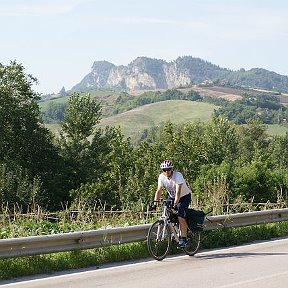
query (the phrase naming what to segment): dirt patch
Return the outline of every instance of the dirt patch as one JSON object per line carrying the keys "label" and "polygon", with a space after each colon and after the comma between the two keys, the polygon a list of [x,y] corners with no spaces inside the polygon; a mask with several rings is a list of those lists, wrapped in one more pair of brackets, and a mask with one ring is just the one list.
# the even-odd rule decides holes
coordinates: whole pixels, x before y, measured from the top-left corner
{"label": "dirt patch", "polygon": [[[182,88],[176,89],[184,93],[188,93],[189,91],[193,90],[197,92],[203,97],[208,97],[206,96],[225,99],[230,101],[234,101],[242,98],[242,96],[241,96],[244,92],[244,91],[240,89],[236,89],[225,87],[220,87],[216,86],[210,87],[201,87],[196,85],[191,88]],[[138,96],[144,93],[145,92],[153,91],[154,92],[158,91],[160,92],[164,92],[168,89],[157,89],[153,90],[132,90],[128,92],[129,94],[134,96]]]}
{"label": "dirt patch", "polygon": [[280,97],[280,103],[284,104],[288,104],[288,94],[282,94]]}
{"label": "dirt patch", "polygon": [[199,93],[201,97],[213,97],[225,99],[230,101],[234,101],[242,98],[241,94],[244,93],[242,92],[244,91],[235,89],[222,87],[205,87],[193,86],[193,88],[192,89]]}
{"label": "dirt patch", "polygon": [[133,96],[138,96],[146,92],[156,92],[158,91],[162,93],[166,91],[168,89],[156,89],[152,90],[152,89],[150,90],[129,90],[128,93]]}

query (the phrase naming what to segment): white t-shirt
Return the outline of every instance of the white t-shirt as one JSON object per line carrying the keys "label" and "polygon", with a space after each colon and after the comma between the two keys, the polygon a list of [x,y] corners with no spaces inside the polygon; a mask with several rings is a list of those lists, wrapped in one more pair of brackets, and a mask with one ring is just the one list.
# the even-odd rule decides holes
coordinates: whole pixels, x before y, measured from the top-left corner
{"label": "white t-shirt", "polygon": [[169,179],[162,173],[159,175],[158,180],[158,187],[162,187],[166,188],[171,198],[175,198],[176,188],[176,184],[182,184],[181,195],[180,193],[180,198],[190,193],[191,193],[191,191],[187,185],[182,174],[181,173],[177,171],[173,171],[173,173],[171,179]]}

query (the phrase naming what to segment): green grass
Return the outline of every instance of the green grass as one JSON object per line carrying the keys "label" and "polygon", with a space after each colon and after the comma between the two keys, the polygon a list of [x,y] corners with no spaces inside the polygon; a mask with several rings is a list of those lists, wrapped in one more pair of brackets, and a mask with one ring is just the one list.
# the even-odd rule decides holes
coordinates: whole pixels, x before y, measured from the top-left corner
{"label": "green grass", "polygon": [[0,260],[0,280],[2,280],[31,275],[47,273],[72,269],[78,269],[86,267],[96,266],[102,264],[135,259],[140,259],[148,257],[148,254],[145,242],[137,242],[135,243],[125,244],[78,251],[64,252],[50,254],[16,258],[14,259],[4,259]]}
{"label": "green grass", "polygon": [[[183,100],[172,100],[155,103],[138,107],[132,110],[109,117],[104,116],[111,114],[114,108],[116,98],[122,93],[118,91],[108,90],[97,90],[88,92],[91,96],[96,98],[103,103],[103,118],[100,124],[101,127],[108,126],[106,125],[120,127],[124,136],[127,137],[132,137],[140,133],[144,130],[160,124],[169,120],[173,123],[177,124],[197,120],[206,121],[210,120],[214,110],[218,107],[208,103],[187,101]],[[288,132],[288,127],[275,124],[273,125],[267,125],[267,133],[270,135],[280,136]],[[65,96],[38,103],[42,112],[45,111],[50,103],[67,103],[69,96]],[[57,135],[59,134],[60,124],[45,124],[45,126]]]}
{"label": "green grass", "polygon": [[179,100],[171,100],[165,101],[142,106],[132,110],[113,116],[102,119],[100,126],[113,126],[120,127],[124,136],[129,137],[138,133],[147,128],[158,125],[169,120],[175,124],[198,120],[206,121],[210,120],[214,109],[217,109],[217,106],[207,103]]}
{"label": "green grass", "polygon": [[[113,126],[120,127],[125,137],[131,137],[140,133],[145,129],[158,125],[169,120],[173,123],[177,124],[195,120],[208,121],[211,119],[214,109],[217,109],[217,106],[208,103],[187,101],[183,100],[170,100],[168,101],[164,101],[142,106],[126,112],[102,119],[100,124],[101,128],[108,125]],[[267,133],[270,135],[280,136],[288,132],[288,127],[280,125],[274,124],[272,125],[267,125]],[[59,134],[60,124],[53,123],[55,124],[46,124],[44,125],[54,133]]]}
{"label": "green grass", "polygon": [[58,123],[46,123],[45,126],[47,128],[55,135],[59,136],[60,134],[61,129],[61,125]]}
{"label": "green grass", "polygon": [[[80,93],[80,95],[83,95],[90,94],[92,98],[96,98],[101,102],[105,103],[105,105],[108,105],[114,103],[115,99],[122,93],[118,91],[108,90],[94,90],[96,91],[92,91]],[[68,100],[70,96],[62,96],[64,97],[60,97],[49,99],[51,100],[43,101],[39,102],[39,106],[41,111],[45,111],[48,107],[48,105],[52,103],[59,104],[63,104],[68,103]]]}
{"label": "green grass", "polygon": [[57,104],[61,104],[68,103],[68,100],[69,96],[66,96],[62,97],[51,99],[47,101],[39,102],[39,107],[41,111],[45,111],[48,107],[49,104],[52,103]]}
{"label": "green grass", "polygon": [[[122,132],[125,137],[130,137],[139,133],[145,129],[158,125],[169,120],[173,123],[177,124],[182,122],[183,123],[196,120],[209,121],[213,113],[214,109],[217,109],[217,106],[208,103],[196,102],[181,100],[170,100],[141,106],[132,110],[102,119],[100,123],[100,127],[111,126],[120,127]],[[59,131],[60,125],[58,124],[45,124],[45,126],[53,132]]]}
{"label": "green grass", "polygon": [[266,125],[268,126],[267,131],[267,132],[269,135],[278,136],[284,135],[286,135],[284,134],[288,132],[288,127],[286,127],[282,125],[274,124],[270,124],[272,125]]}

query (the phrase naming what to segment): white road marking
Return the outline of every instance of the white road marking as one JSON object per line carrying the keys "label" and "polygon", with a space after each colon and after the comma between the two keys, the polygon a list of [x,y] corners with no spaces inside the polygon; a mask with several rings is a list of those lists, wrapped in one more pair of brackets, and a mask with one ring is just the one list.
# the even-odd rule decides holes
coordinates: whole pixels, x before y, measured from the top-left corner
{"label": "white road marking", "polygon": [[[110,270],[133,267],[158,262],[157,260],[145,260],[145,262],[140,262],[127,264],[116,263],[111,267],[107,267],[112,264],[105,264],[100,268],[97,267],[87,268],[90,271],[72,272],[67,272],[61,275],[57,275],[51,276],[42,275],[44,278],[36,278],[40,275],[35,276],[35,279],[21,281],[12,283],[5,284],[1,285],[1,280],[0,283],[0,287],[6,287],[27,284],[31,283],[38,282],[46,281],[50,279],[59,279],[67,277],[72,277],[76,275],[85,275],[93,273],[97,271]],[[245,244],[240,246],[235,246],[227,248],[223,248],[215,250],[205,251],[198,253],[195,258],[197,259],[197,255],[201,256],[213,254],[220,252],[230,251],[234,251],[238,249],[243,249],[243,247],[250,247],[259,246],[287,241],[287,238],[280,238],[282,239],[269,240],[262,242],[249,244]],[[217,287],[218,288],[235,287],[236,283],[238,285],[245,284],[246,280],[242,282],[240,282]],[[171,256],[170,259],[178,259],[191,257],[187,255],[183,255],[176,257]],[[262,280],[262,278],[255,278],[252,280],[247,280],[248,282],[247,283],[254,282],[252,281]],[[272,278],[278,275],[277,274],[266,276],[268,280],[268,278]],[[284,275],[288,273],[288,272],[283,272],[278,274],[280,275]],[[267,279],[264,276],[263,279]],[[276,252],[279,253],[281,252]]]}

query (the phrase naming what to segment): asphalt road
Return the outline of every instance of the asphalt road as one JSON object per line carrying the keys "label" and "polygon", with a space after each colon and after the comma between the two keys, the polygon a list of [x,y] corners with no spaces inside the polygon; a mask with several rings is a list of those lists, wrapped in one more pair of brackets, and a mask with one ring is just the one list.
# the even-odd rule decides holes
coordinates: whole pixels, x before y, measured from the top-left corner
{"label": "asphalt road", "polygon": [[160,262],[156,261],[150,259],[144,262],[123,263],[117,265],[94,267],[93,269],[69,272],[47,276],[47,275],[38,276],[32,279],[23,279],[13,283],[0,282],[0,287],[30,288],[39,287],[60,288],[78,288],[82,287],[87,288],[97,287],[106,288],[165,288],[170,287],[227,288],[261,288],[288,288],[288,237],[267,242],[260,242],[252,244],[230,248],[206,251],[199,253],[193,257],[186,256],[169,257]]}

